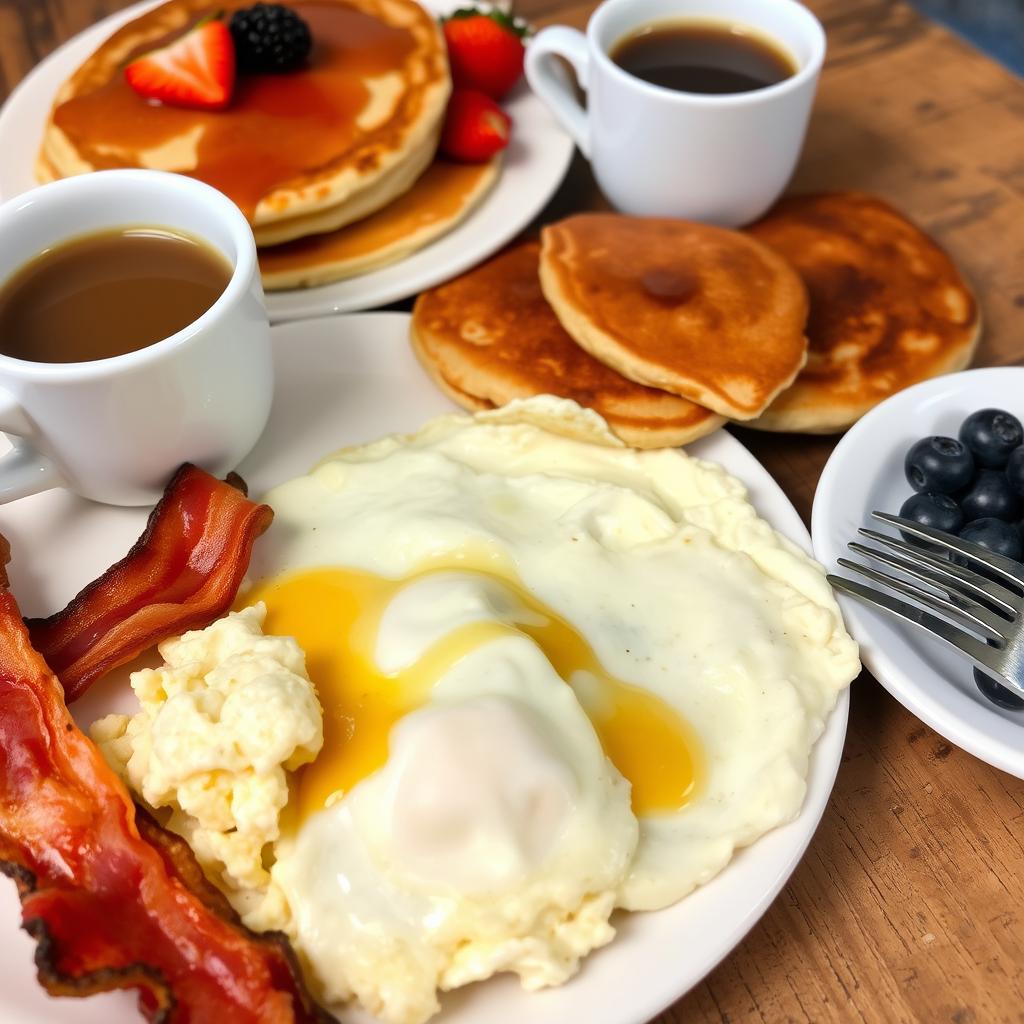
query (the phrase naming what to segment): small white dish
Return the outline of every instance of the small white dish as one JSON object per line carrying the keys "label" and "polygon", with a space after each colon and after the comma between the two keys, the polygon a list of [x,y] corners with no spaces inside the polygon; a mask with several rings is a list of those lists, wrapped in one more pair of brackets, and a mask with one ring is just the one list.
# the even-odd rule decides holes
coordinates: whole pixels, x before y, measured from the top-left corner
{"label": "small white dish", "polygon": [[[862,525],[888,531],[868,517],[874,509],[895,514],[912,491],[902,471],[905,454],[914,441],[932,434],[954,436],[969,413],[994,406],[1024,417],[1024,367],[1000,367],[967,371],[926,381],[893,396],[866,415],[841,439],[822,473],[813,504],[812,529],[815,556],[830,571],[849,575],[835,564]],[[949,741],[994,766],[1024,779],[1024,713],[1002,710],[984,698],[975,685],[970,664],[936,640],[850,598],[839,598],[848,626],[861,646],[861,659],[876,678],[905,707]]]}
{"label": "small white dish", "polygon": [[[423,249],[389,266],[343,281],[312,288],[267,293],[266,302],[271,322],[369,309],[405,299],[458,274],[486,258],[528,226],[561,184],[573,154],[573,143],[540,100],[522,81],[503,104],[513,121],[512,136],[498,181],[477,207],[456,227]],[[114,30],[157,4],[144,0],[97,23],[64,44],[36,66],[14,90],[0,112],[0,197],[8,199],[38,185],[33,169],[47,118],[58,88]],[[464,5],[457,0],[420,0],[429,12],[440,15]]]}
{"label": "small white dish", "polygon": [[[739,943],[772,902],[800,860],[815,831],[830,794],[844,744],[849,701],[845,690],[812,753],[806,798],[798,817],[740,852],[717,877],[676,905],[660,912],[616,915],[617,939],[587,959],[577,977],[561,988],[527,994],[508,976],[448,994],[435,1024],[561,1024],[576,1020],[594,1024],[644,1024],[694,986]],[[430,381],[410,351],[408,314],[376,313],[305,321],[272,328],[276,378],[274,405],[265,435],[239,469],[254,495],[307,470],[327,452],[389,433],[413,431],[429,418],[455,409]],[[0,532],[12,542],[11,586],[27,616],[50,613],[129,549],[144,525],[146,510],[100,507],[57,489],[0,507]],[[30,939],[18,930],[19,915],[13,882],[0,881],[0,1020],[5,1024],[133,1024],[139,1019],[133,994],[111,993],[82,1000],[49,998],[36,983]],[[796,511],[765,469],[728,432],[720,431],[689,448],[694,455],[718,462],[745,483],[760,514],[806,551],[811,541]],[[110,675],[72,707],[79,722],[85,725],[109,710],[131,711],[132,701],[124,672]],[[371,1024],[370,1016],[353,1011],[345,1015],[346,1024]]]}

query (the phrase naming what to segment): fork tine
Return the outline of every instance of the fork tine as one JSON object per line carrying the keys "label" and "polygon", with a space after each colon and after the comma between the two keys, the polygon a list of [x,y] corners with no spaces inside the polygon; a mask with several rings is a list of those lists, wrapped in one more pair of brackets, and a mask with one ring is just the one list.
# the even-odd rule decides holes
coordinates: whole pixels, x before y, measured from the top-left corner
{"label": "fork tine", "polygon": [[[992,639],[1006,641],[1006,636],[982,617],[966,608],[961,608],[944,598],[888,574],[845,558],[840,557],[836,560],[840,566],[858,573],[876,582],[946,615],[952,618],[962,625],[978,630]],[[859,545],[850,544],[850,547],[856,547],[868,552]]]}
{"label": "fork tine", "polygon": [[[1002,622],[1015,616],[1015,606],[986,590],[982,586],[960,576],[943,559],[930,560],[905,558],[869,547],[852,540],[847,546],[853,551],[889,566],[935,588],[954,593],[961,599],[970,603],[972,610],[984,610],[987,615],[981,616],[994,627],[1001,625],[992,618],[997,613],[989,612],[988,605],[983,605],[979,602],[983,600],[996,608],[997,612],[1002,613]],[[890,538],[862,529],[862,534],[883,543]]]}
{"label": "fork tine", "polygon": [[862,535],[899,553],[918,567],[927,566],[942,577],[946,585],[976,599],[987,601],[1012,619],[1020,610],[1021,598],[1001,584],[988,579],[975,572],[923,551],[901,539],[862,527],[858,532]]}
{"label": "fork tine", "polygon": [[980,667],[1002,676],[996,664],[996,656],[1001,653],[999,649],[991,646],[940,618],[922,609],[851,580],[829,574],[826,578],[833,588],[902,621],[921,629],[968,657]]}
{"label": "fork tine", "polygon": [[878,520],[919,538],[934,543],[968,558],[1004,579],[1011,581],[1017,588],[1024,588],[1024,572],[1018,562],[991,552],[974,543],[963,541],[947,533],[923,526],[905,518],[874,510],[870,515]]}

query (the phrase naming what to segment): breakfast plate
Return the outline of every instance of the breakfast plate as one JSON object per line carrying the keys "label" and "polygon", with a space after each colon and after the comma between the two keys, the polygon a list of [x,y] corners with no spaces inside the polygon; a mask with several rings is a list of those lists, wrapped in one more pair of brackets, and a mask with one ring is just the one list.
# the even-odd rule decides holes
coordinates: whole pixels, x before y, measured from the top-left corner
{"label": "breakfast plate", "polygon": [[[445,995],[437,1024],[506,1024],[513,1020],[554,1024],[578,1018],[592,1024],[643,1024],[702,979],[738,943],[768,907],[804,854],[828,800],[844,744],[849,696],[844,689],[812,753],[806,799],[797,817],[740,852],[715,879],[666,911],[616,915],[617,939],[588,958],[578,976],[563,987],[527,994],[506,976]],[[304,471],[331,450],[373,439],[384,433],[413,431],[429,418],[453,409],[416,362],[408,342],[409,316],[397,313],[376,313],[303,321],[273,328],[277,386],[270,422],[255,450],[239,468],[254,495]],[[56,609],[124,552],[141,531],[146,511],[91,504],[62,491],[49,491],[0,508],[0,530],[12,543],[11,586],[27,616]],[[0,965],[0,1018],[7,1024],[107,1024],[137,1020],[133,996],[117,992],[81,1001],[49,999],[34,981],[31,940],[17,929],[18,909],[13,884],[0,886],[0,937],[7,954]],[[809,538],[796,512],[769,474],[731,435],[722,431],[691,446],[692,453],[721,464],[747,486],[759,513],[801,547],[809,548]],[[80,724],[87,724],[110,710],[131,711],[132,698],[122,671],[107,678],[72,707]],[[345,1022],[369,1024],[371,1017],[352,1011]]]}
{"label": "breakfast plate", "polygon": [[[926,435],[956,436],[960,423],[972,412],[991,406],[1022,414],[1021,395],[1024,391],[1024,367],[1000,367],[960,372],[924,382],[893,396],[859,421],[837,445],[821,476],[813,507],[812,526],[815,556],[832,572],[859,527],[868,525],[871,510],[897,513],[911,491],[902,471],[905,454],[912,444]],[[948,740],[991,765],[1024,779],[1024,715],[996,707],[977,690],[969,663],[929,636],[905,627],[861,603],[839,597],[848,626],[861,645],[862,660],[879,681],[903,705]]]}
{"label": "breakfast plate", "polygon": [[[397,262],[354,278],[313,288],[268,293],[266,301],[271,320],[277,322],[332,313],[356,311],[385,305],[414,295],[475,265],[523,230],[533,220],[560,185],[573,154],[573,144],[537,96],[521,81],[504,103],[514,126],[499,178],[474,211],[447,233],[426,247]],[[44,127],[55,93],[67,77],[118,27],[155,5],[151,0],[146,0],[117,13],[78,34],[37,65],[13,91],[0,113],[0,137],[6,141],[0,158],[0,198],[6,200],[37,185],[34,166]],[[438,15],[461,6],[454,0],[422,0],[429,11]]]}

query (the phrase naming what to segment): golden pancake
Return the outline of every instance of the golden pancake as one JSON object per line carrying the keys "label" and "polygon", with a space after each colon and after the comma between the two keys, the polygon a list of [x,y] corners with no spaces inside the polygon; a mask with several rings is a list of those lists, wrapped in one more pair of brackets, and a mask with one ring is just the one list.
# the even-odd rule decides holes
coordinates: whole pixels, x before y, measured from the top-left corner
{"label": "golden pancake", "polygon": [[39,165],[40,177],[63,177],[100,168],[143,167],[182,172],[209,182],[235,200],[253,223],[259,243],[285,240],[276,225],[288,222],[292,233],[309,230],[311,216],[321,231],[369,214],[408,188],[432,159],[451,84],[443,40],[434,19],[413,0],[302,0],[290,6],[309,23],[314,43],[308,68],[285,74],[240,75],[231,105],[225,111],[200,111],[149,103],[127,86],[122,67],[135,56],[173,41],[203,16],[250,5],[250,0],[169,0],[117,30],[60,88],[46,128]]}
{"label": "golden pancake", "polygon": [[423,354],[416,342],[413,334],[413,349],[420,359],[428,373],[441,392],[457,405],[472,412],[483,411],[496,408],[495,403],[474,396],[458,388],[439,373],[437,367],[426,362]]}
{"label": "golden pancake", "polygon": [[880,401],[911,384],[968,366],[981,330],[976,302],[949,257],[929,238],[884,201],[857,192],[787,197],[748,231],[788,259],[803,276],[810,298],[808,363],[795,381],[751,427],[765,430],[828,433],[843,430]]}
{"label": "golden pancake", "polygon": [[807,357],[803,331],[807,310],[806,291],[797,273],[776,252],[737,232],[692,222],[595,213],[574,216],[543,229],[540,269],[542,289],[568,333],[594,356],[634,381],[678,394],[727,417],[744,421],[760,414],[795,377]]}
{"label": "golden pancake", "polygon": [[412,340],[415,352],[442,389],[456,402],[473,411],[542,393],[571,399],[598,412],[620,438],[634,447],[647,448],[682,445],[710,433],[724,422],[721,417],[681,397],[634,383],[589,355],[565,332],[542,294],[538,277],[539,243],[528,241],[507,250],[459,278],[422,294],[413,307]]}
{"label": "golden pancake", "polygon": [[260,249],[259,260],[265,289],[272,290],[319,285],[355,276],[402,259],[450,230],[474,208],[496,181],[501,161],[497,158],[485,164],[460,164],[437,157],[430,167],[406,193],[369,217],[330,233],[312,235],[278,246]]}

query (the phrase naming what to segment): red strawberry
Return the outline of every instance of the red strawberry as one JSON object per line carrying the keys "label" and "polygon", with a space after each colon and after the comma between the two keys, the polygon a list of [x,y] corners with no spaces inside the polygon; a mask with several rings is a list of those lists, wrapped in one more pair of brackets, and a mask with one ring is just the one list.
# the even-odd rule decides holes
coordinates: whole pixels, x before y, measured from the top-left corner
{"label": "red strawberry", "polygon": [[488,96],[481,92],[467,89],[455,89],[450,97],[439,146],[441,152],[450,158],[462,162],[472,163],[485,162],[508,145],[511,123],[509,116]]}
{"label": "red strawberry", "polygon": [[472,9],[458,10],[443,23],[453,82],[456,87],[479,90],[496,99],[502,98],[518,81],[523,71],[524,48],[522,38],[523,30],[507,15],[497,11],[485,14]]}
{"label": "red strawberry", "polygon": [[225,108],[231,99],[235,78],[235,51],[229,29],[221,20],[211,20],[203,22],[168,46],[150,52],[130,63],[125,69],[126,78],[132,89],[142,96],[173,106],[215,110]]}

